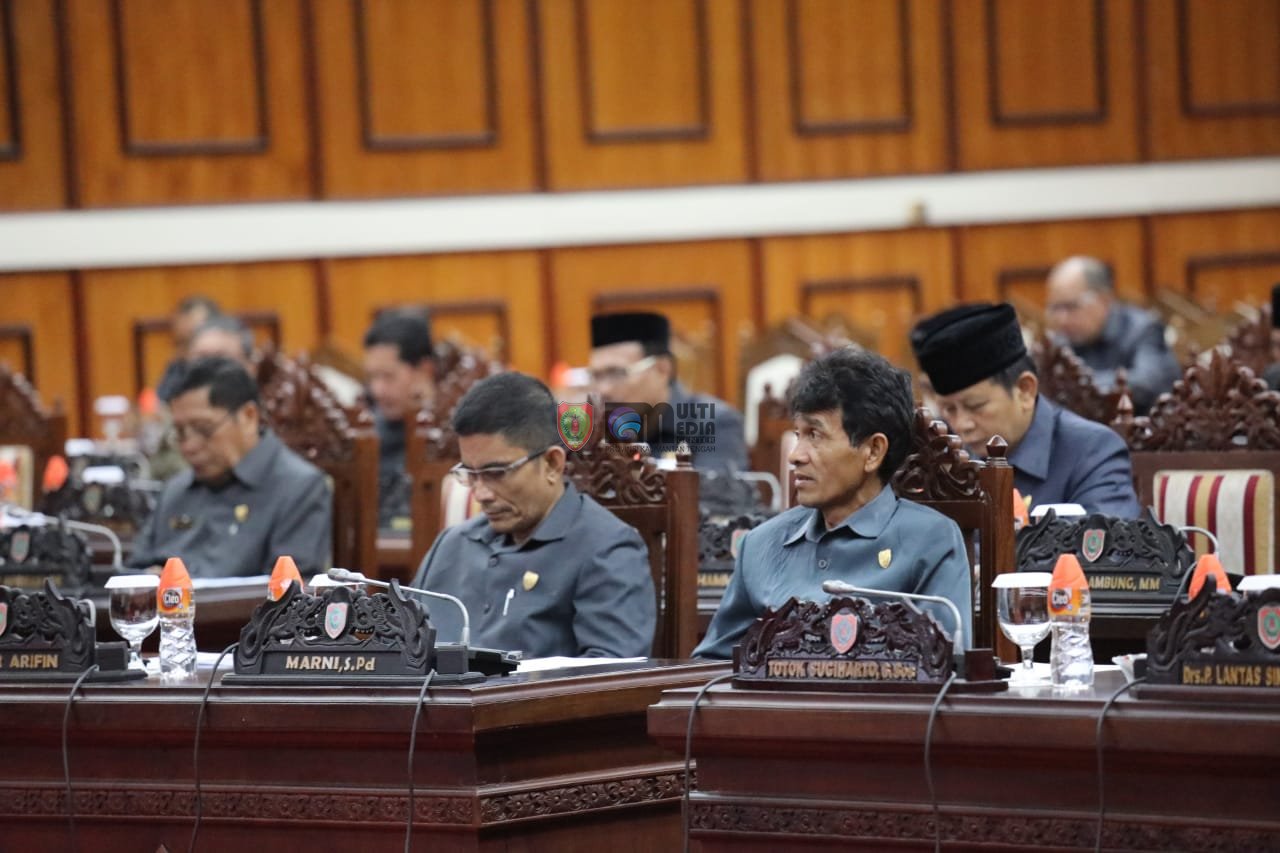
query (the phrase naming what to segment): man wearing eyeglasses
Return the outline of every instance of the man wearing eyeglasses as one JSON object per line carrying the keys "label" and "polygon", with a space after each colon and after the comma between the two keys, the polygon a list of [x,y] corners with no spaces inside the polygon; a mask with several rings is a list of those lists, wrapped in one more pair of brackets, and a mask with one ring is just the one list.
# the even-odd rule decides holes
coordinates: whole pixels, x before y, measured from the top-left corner
{"label": "man wearing eyeglasses", "polygon": [[169,556],[181,557],[194,577],[227,577],[269,573],[278,555],[291,555],[305,575],[326,569],[331,556],[331,492],[322,472],[285,447],[263,423],[256,383],[241,365],[224,357],[201,358],[189,365],[171,400],[174,439],[189,469],[169,479],[155,509],[135,541],[131,564],[141,569],[161,566]]}
{"label": "man wearing eyeglasses", "polygon": [[1095,257],[1077,256],[1062,261],[1051,270],[1046,283],[1046,318],[1049,328],[1066,339],[1075,353],[1084,361],[1104,390],[1112,388],[1117,370],[1124,369],[1131,400],[1137,412],[1146,412],[1160,394],[1170,390],[1181,373],[1176,359],[1166,343],[1164,326],[1154,314],[1139,307],[1117,301],[1110,267]]}
{"label": "man wearing eyeglasses", "polygon": [[[447,529],[437,538],[418,572],[414,586],[457,596],[469,608],[473,646],[522,651],[526,657],[632,657],[650,654],[656,621],[656,603],[645,544],[637,532],[564,479],[566,452],[556,429],[556,402],[545,385],[531,377],[511,371],[480,380],[461,399],[452,418],[462,461],[451,473],[472,491],[484,514]],[[441,640],[457,641],[461,633],[461,619],[454,609],[425,600]]]}
{"label": "man wearing eyeglasses", "polygon": [[[595,315],[591,321],[592,345],[590,360],[591,387],[607,403],[637,403],[655,407],[642,434],[635,435],[633,440],[647,440],[655,456],[673,453],[681,441],[689,444],[695,468],[723,472],[748,469],[742,416],[726,402],[707,395],[691,393],[678,382],[670,346],[670,323],[664,315],[654,313],[634,312]],[[660,403],[671,407],[666,417],[656,417]],[[611,442],[631,437],[612,435]]]}

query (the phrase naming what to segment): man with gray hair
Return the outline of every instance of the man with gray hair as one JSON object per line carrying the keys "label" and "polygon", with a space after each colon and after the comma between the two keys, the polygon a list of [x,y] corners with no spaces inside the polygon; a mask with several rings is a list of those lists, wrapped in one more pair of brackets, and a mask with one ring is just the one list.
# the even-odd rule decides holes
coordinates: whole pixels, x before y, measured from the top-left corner
{"label": "man with gray hair", "polygon": [[1150,312],[1117,300],[1110,267],[1099,259],[1085,256],[1073,256],[1057,264],[1047,278],[1046,315],[1049,328],[1065,338],[1073,350],[1093,372],[1095,378],[1104,390],[1113,387],[1117,369],[1125,369],[1131,399],[1137,412],[1145,412],[1162,392],[1169,391],[1181,372],[1174,356],[1166,344],[1164,325]]}

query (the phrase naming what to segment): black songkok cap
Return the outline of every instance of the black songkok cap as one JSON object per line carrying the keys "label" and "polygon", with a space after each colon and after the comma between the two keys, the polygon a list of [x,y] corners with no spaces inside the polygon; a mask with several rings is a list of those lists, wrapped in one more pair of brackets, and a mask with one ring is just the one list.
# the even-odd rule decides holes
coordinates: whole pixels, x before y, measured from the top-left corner
{"label": "black songkok cap", "polygon": [[1272,312],[1271,317],[1272,328],[1280,329],[1280,282],[1273,286],[1271,297]]}
{"label": "black songkok cap", "polygon": [[621,313],[594,315],[591,320],[592,347],[596,348],[624,342],[638,342],[650,349],[657,349],[663,352],[668,352],[670,343],[670,327],[668,319],[661,314],[644,312]]}
{"label": "black songkok cap", "polygon": [[910,334],[911,344],[920,366],[928,376],[935,392],[940,395],[951,394],[970,387],[993,376],[1022,358],[1027,352],[1014,309],[1008,304],[977,303],[949,309],[919,322]]}

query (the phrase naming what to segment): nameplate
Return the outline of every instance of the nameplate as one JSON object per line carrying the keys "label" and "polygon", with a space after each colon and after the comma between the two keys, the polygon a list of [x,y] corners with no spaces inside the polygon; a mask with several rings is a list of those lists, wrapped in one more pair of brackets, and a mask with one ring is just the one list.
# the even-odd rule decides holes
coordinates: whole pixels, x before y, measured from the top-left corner
{"label": "nameplate", "polygon": [[727,586],[734,572],[730,571],[699,571],[697,578],[697,585],[699,590],[716,590],[723,591]]}
{"label": "nameplate", "polygon": [[1275,588],[1246,593],[1218,593],[1211,578],[1194,598],[1175,601],[1150,632],[1147,639],[1147,682],[1159,685],[1242,688],[1280,691],[1280,589]]}
{"label": "nameplate", "polygon": [[952,672],[952,640],[931,616],[905,601],[887,601],[874,604],[863,598],[840,597],[821,603],[791,599],[776,610],[769,610],[749,628],[740,647],[735,651],[736,683],[745,686],[779,689],[862,690],[936,689]]}
{"label": "nameplate", "polygon": [[371,594],[344,586],[330,587],[318,596],[302,591],[297,584],[290,584],[281,599],[260,603],[241,633],[235,657],[235,675],[361,678],[423,676],[436,667],[435,630],[420,602],[405,597],[395,582],[387,593]]}
{"label": "nameplate", "polygon": [[1179,531],[1170,525],[1161,524],[1146,510],[1140,519],[1126,519],[1094,514],[1085,517],[1058,519],[1051,509],[1042,519],[1019,530],[1017,534],[1015,563],[1018,571],[1052,571],[1060,554],[1074,553],[1085,573],[1095,603],[1170,603],[1178,593],[1183,578],[1194,562],[1194,554]]}
{"label": "nameplate", "polygon": [[32,591],[0,585],[0,676],[80,673],[94,665],[96,653],[94,628],[89,619],[87,607],[76,599],[63,596],[46,577],[43,591]]}

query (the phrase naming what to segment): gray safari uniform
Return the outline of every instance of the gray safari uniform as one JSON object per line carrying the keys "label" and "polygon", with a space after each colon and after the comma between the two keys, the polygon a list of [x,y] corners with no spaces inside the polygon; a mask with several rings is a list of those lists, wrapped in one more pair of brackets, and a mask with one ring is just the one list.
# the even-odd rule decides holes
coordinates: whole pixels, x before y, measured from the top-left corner
{"label": "gray safari uniform", "polygon": [[1023,498],[1035,505],[1057,503],[1078,503],[1087,511],[1125,518],[1138,518],[1140,510],[1134,487],[1129,452],[1122,439],[1110,428],[1083,418],[1040,396],[1037,400],[1031,426],[1008,458],[1015,470],[1014,484]]}
{"label": "gray safari uniform", "polygon": [[231,480],[216,488],[197,481],[189,468],[168,480],[154,511],[136,538],[130,564],[136,567],[161,566],[170,555],[182,558],[193,577],[225,577],[269,574],[278,556],[292,555],[302,575],[323,571],[331,559],[332,505],[330,488],[322,472],[287,448],[269,429],[262,434],[257,445],[233,467]]}
{"label": "gray safari uniform", "polygon": [[[483,514],[445,530],[434,542],[413,585],[456,596],[467,606],[471,621],[471,646],[522,651],[525,657],[633,657],[650,655],[656,621],[656,601],[645,544],[637,531],[567,482],[565,491],[527,541],[516,547],[506,535],[495,532]],[[461,634],[461,618],[456,608],[438,600],[425,599],[432,623],[438,628],[437,641],[456,642]]]}
{"label": "gray safari uniform", "polygon": [[[966,645],[972,645],[971,572],[961,531],[955,523],[933,509],[899,498],[887,484],[876,497],[835,528],[828,531],[819,509],[795,507],[748,532],[741,542],[733,574],[703,642],[694,650],[694,657],[728,659],[750,625],[768,608],[778,608],[791,597],[823,603],[832,597],[821,589],[823,581],[840,580],[863,587],[940,596],[951,600],[960,611]],[[947,607],[925,603],[919,607],[932,613],[949,635],[954,633],[955,621]]]}

